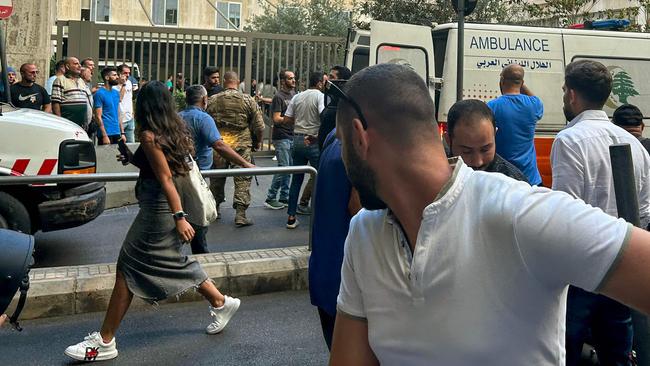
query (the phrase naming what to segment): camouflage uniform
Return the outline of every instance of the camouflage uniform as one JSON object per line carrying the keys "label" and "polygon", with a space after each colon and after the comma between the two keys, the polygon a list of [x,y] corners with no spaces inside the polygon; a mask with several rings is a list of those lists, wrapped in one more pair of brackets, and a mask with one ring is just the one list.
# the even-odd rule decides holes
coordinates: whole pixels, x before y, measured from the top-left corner
{"label": "camouflage uniform", "polygon": [[[264,130],[263,117],[258,105],[252,97],[235,89],[226,89],[226,90],[210,97],[206,111],[212,116],[215,121],[223,140],[227,144],[247,161],[251,163],[252,147],[252,141],[250,128],[253,128],[253,133]],[[241,210],[247,209],[250,203],[250,192],[251,176],[247,177],[234,177],[235,190],[233,201],[233,208]],[[217,203],[225,202],[224,188],[226,178],[211,178],[210,186]],[[213,169],[237,168],[217,154],[213,154]]]}

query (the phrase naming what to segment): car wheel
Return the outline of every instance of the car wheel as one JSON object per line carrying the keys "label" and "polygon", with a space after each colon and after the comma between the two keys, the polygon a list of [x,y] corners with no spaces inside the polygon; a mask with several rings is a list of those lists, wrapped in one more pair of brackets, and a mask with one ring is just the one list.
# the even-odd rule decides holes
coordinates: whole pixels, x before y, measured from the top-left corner
{"label": "car wheel", "polygon": [[31,229],[31,222],[29,214],[27,210],[23,204],[11,195],[4,192],[0,192],[0,228],[2,228],[22,232],[28,234],[32,234]]}

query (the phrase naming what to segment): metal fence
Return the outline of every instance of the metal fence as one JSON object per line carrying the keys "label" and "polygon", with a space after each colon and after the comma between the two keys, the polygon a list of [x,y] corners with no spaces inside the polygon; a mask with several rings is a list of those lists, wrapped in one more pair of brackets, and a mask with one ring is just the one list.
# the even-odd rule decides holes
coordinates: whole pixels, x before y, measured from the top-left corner
{"label": "metal fence", "polygon": [[[109,182],[136,181],[139,176],[139,172],[125,172],[123,173],[102,173],[88,174],[66,175],[48,175],[26,176],[4,176],[0,177],[0,186],[13,186],[31,184],[44,184],[61,183],[65,184],[99,182]],[[206,170],[200,171],[205,178],[217,177],[252,176],[263,175],[305,173],[309,174],[315,179],[317,171],[314,167],[308,166],[288,166],[284,167],[262,167],[242,169],[220,169]],[[312,247],[312,239],[313,217],[313,213],[310,217],[309,240],[309,251]],[[315,194],[311,195],[311,206],[315,208]],[[314,188],[314,193],[317,187],[315,183]]]}
{"label": "metal fence", "polygon": [[[57,21],[56,33],[51,37],[57,60],[69,56],[81,58],[92,57],[99,67],[125,63],[132,66],[132,72],[148,80],[166,80],[171,75],[181,72],[191,84],[202,84],[202,70],[207,66],[217,66],[222,74],[226,71],[236,71],[249,93],[253,79],[258,82],[258,90],[263,89],[261,84],[276,85],[278,72],[282,69],[294,70],[299,80],[298,89],[305,89],[311,71],[327,71],[332,66],[343,62],[345,42],[344,38],[260,33],[236,31],[189,29],[162,27],[118,25],[81,21]],[[267,138],[267,148],[270,148],[271,127]],[[266,125],[271,126],[269,118]]]}

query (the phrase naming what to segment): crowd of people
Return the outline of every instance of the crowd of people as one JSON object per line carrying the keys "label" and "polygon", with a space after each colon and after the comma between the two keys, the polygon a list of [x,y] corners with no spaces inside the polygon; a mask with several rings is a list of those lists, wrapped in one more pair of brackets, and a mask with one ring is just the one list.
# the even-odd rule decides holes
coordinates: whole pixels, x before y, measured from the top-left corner
{"label": "crowd of people", "polygon": [[[434,118],[434,106],[424,82],[409,66],[390,64],[371,66],[354,75],[344,65],[308,75],[305,91],[297,92],[295,71],[280,70],[277,88],[253,81],[249,94],[235,71],[222,74],[217,67],[205,67],[202,85],[187,85],[182,74],[170,75],[167,82],[133,83],[128,65],[101,69],[102,84],[94,84],[94,61],[70,57],[56,64],[56,73],[44,88],[35,83],[36,65],[21,65],[21,81],[11,84],[13,105],[51,112],[71,120],[98,137],[98,144],[139,141],[139,149],[119,157],[141,169],[136,191],[140,209],[118,256],[116,282],[102,328],[66,350],[66,354],[81,361],[116,358],[115,333],[134,295],[153,303],[195,287],[207,300],[212,321],[205,331],[211,335],[222,331],[239,307],[240,300],[221,294],[196,261],[182,254],[181,243],[189,242],[193,253],[208,253],[207,228],[188,222],[172,177],[189,172],[188,154],[194,157],[199,169],[254,168],[253,151],[260,148],[267,114],[272,128],[272,141],[278,166],[310,165],[319,169],[318,179],[303,186],[304,174],[274,175],[264,206],[274,210],[287,209],[286,229],[296,229],[299,215],[314,214],[309,279],[311,302],[316,306],[333,365],[380,364],[409,364],[560,365],[579,365],[583,344],[588,341],[594,346],[602,365],[632,365],[632,325],[629,305],[650,312],[648,296],[642,289],[650,278],[650,234],[618,219],[608,147],[615,142],[631,145],[642,228],[646,229],[650,220],[650,140],[643,138],[643,116],[638,107],[627,104],[617,108],[611,121],[602,109],[612,90],[612,76],[605,66],[592,60],[574,61],[566,67],[562,89],[567,128],[558,133],[551,151],[552,187],[544,187],[536,162],[535,127],[544,114],[544,104],[525,83],[524,68],[515,64],[504,67],[499,82],[502,96],[488,102],[470,99],[457,102],[449,109],[446,134],[441,140]],[[234,177],[235,227],[254,225],[246,213],[251,201],[251,177]],[[225,177],[208,181],[218,207],[224,200]]]}

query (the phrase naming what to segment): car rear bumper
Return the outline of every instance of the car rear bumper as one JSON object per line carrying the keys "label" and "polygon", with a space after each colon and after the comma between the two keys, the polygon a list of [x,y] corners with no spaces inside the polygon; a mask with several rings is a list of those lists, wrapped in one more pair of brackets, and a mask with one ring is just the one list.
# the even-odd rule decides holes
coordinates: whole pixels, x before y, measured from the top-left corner
{"label": "car rear bumper", "polygon": [[38,208],[40,220],[40,229],[45,232],[69,228],[79,226],[93,220],[104,211],[106,199],[106,191],[103,183],[88,183],[65,191],[62,199],[47,201],[39,204]]}

